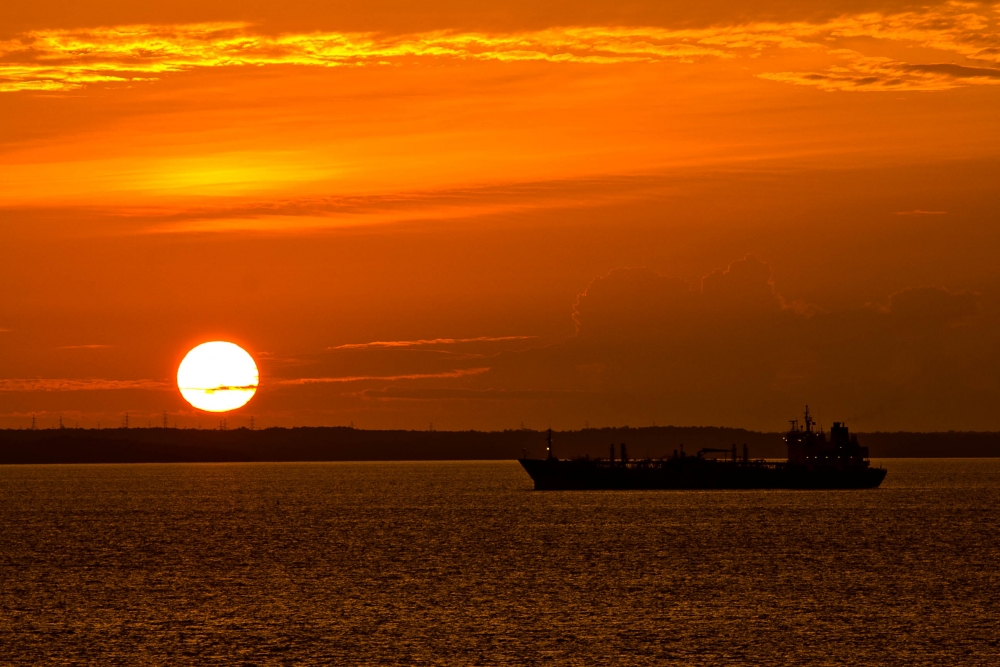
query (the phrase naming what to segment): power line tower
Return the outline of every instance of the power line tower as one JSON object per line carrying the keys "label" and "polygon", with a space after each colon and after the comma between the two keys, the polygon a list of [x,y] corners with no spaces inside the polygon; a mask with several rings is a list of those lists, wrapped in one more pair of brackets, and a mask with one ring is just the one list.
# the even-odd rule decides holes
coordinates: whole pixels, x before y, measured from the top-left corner
{"label": "power line tower", "polygon": [[62,430],[65,428],[63,422],[62,416],[60,414],[59,419],[59,429]]}
{"label": "power line tower", "polygon": [[123,420],[122,427],[125,429],[129,429],[129,416],[128,412],[126,412]]}
{"label": "power line tower", "polygon": [[163,428],[166,429],[168,428],[168,415],[166,411],[164,411],[163,416]]}
{"label": "power line tower", "polygon": [[31,426],[31,430],[37,430],[36,418],[34,414],[32,415]]}
{"label": "power line tower", "polygon": [[250,429],[251,431],[255,430],[255,421],[254,416],[250,416]]}

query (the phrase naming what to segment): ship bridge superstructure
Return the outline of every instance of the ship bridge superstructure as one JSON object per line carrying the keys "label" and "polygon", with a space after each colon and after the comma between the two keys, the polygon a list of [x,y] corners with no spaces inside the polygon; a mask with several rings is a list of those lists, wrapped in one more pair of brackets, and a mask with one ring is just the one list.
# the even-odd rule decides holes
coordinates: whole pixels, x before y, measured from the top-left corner
{"label": "ship bridge superstructure", "polygon": [[842,422],[834,422],[828,440],[823,430],[814,430],[815,423],[811,418],[808,405],[806,406],[803,425],[799,427],[798,420],[791,420],[789,430],[784,437],[787,447],[789,464],[807,466],[868,467],[869,452],[867,447],[860,446],[856,436],[850,434],[847,426]]}

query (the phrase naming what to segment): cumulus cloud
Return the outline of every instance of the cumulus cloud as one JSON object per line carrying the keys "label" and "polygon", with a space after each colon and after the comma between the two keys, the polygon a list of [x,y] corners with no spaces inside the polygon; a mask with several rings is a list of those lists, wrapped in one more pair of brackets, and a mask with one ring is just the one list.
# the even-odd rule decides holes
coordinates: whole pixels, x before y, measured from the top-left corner
{"label": "cumulus cloud", "polygon": [[936,287],[912,287],[888,296],[886,306],[868,306],[834,312],[789,306],[775,287],[770,266],[752,255],[706,274],[698,287],[645,268],[618,268],[594,280],[578,298],[574,310],[577,335],[557,345],[499,355],[490,371],[474,379],[476,388],[510,391],[546,389],[558,392],[588,392],[615,401],[616,409],[603,414],[600,401],[587,403],[594,423],[651,420],[690,424],[732,424],[777,429],[806,402],[824,406],[825,414],[868,420],[866,426],[921,427],[911,419],[916,414],[938,424],[951,418],[956,425],[1000,396],[994,379],[1000,371],[1000,355],[991,341],[996,339],[996,318],[984,318],[982,295]]}
{"label": "cumulus cloud", "polygon": [[621,336],[634,336],[641,332],[659,330],[670,325],[670,317],[691,307],[693,296],[689,285],[681,280],[662,276],[646,268],[620,268],[594,280],[582,294],[578,295],[573,311],[573,318],[577,326],[578,335],[583,338],[613,338]]}
{"label": "cumulus cloud", "polygon": [[703,301],[716,307],[769,311],[781,308],[781,300],[774,290],[771,267],[751,254],[743,259],[732,263],[724,270],[718,269],[702,278],[702,293]]}
{"label": "cumulus cloud", "polygon": [[745,313],[761,313],[782,309],[782,300],[774,290],[770,266],[751,254],[744,258],[704,276],[698,289],[681,279],[661,275],[647,268],[618,268],[595,280],[577,297],[573,315],[580,339],[630,339],[679,335],[690,328],[692,322],[716,314],[737,311]]}

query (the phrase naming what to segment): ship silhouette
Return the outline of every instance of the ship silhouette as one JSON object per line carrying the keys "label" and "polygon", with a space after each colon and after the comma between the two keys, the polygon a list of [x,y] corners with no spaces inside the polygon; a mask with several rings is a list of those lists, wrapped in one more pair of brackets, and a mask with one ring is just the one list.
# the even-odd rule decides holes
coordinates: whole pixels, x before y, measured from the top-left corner
{"label": "ship silhouette", "polygon": [[746,444],[739,453],[735,444],[728,448],[703,448],[694,455],[686,455],[682,448],[669,457],[637,459],[629,459],[626,444],[621,444],[618,457],[612,443],[609,458],[581,457],[567,460],[559,459],[553,454],[552,429],[548,430],[546,459],[530,459],[525,455],[519,461],[533,481],[536,490],[681,489],[858,489],[877,488],[888,473],[883,467],[871,467],[867,447],[861,446],[844,423],[834,422],[829,439],[822,430],[815,430],[807,405],[803,425],[792,419],[784,438],[788,453],[787,461],[751,459]]}

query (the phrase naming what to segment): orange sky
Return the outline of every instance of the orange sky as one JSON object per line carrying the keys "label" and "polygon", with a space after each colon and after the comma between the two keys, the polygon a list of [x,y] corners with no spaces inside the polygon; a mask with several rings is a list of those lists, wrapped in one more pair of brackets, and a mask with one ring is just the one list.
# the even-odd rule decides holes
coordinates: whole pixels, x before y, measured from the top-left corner
{"label": "orange sky", "polygon": [[168,411],[181,426],[218,423],[184,404],[172,381],[178,362],[197,343],[220,338],[246,346],[260,364],[261,389],[246,407],[228,415],[230,425],[354,424],[368,428],[493,428],[601,425],[714,424],[777,430],[809,401],[826,421],[846,418],[855,429],[1000,429],[1000,280],[995,257],[1000,244],[1000,4],[850,1],[746,3],[497,2],[483,8],[469,3],[172,2],[164,9],[123,2],[43,0],[0,6],[0,427],[55,423],[117,425],[126,410],[139,425]]}

